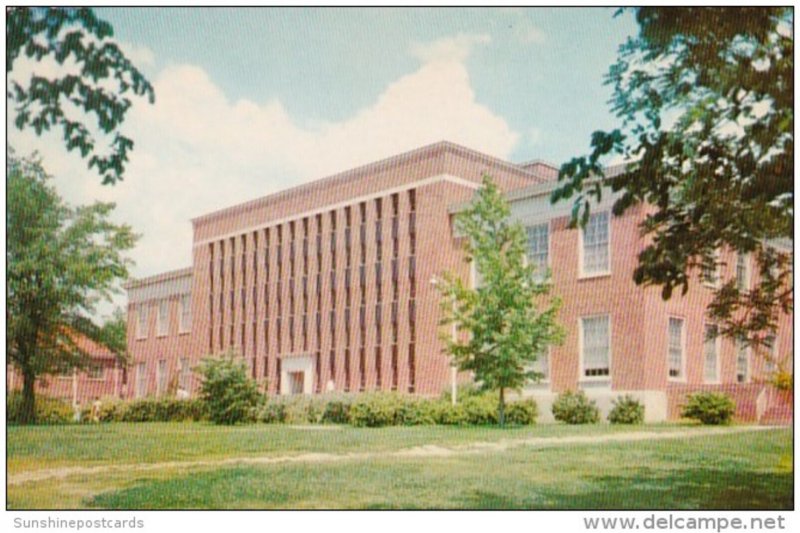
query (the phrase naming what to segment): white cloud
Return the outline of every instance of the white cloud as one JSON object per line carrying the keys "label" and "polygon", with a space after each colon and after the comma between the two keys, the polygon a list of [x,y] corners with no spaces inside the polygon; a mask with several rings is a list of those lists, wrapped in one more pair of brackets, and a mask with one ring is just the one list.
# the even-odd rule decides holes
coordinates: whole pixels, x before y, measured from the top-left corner
{"label": "white cloud", "polygon": [[133,254],[137,265],[133,272],[136,277],[190,265],[192,235],[190,218],[433,142],[448,140],[500,157],[508,157],[520,137],[505,120],[477,101],[463,62],[472,45],[489,40],[483,36],[458,36],[414,48],[423,63],[419,69],[390,83],[376,100],[346,120],[308,125],[307,119],[292,117],[278,99],[259,103],[248,100],[230,101],[203,69],[190,65],[170,65],[151,78],[157,95],[153,106],[137,98],[122,131],[136,141],[123,182],[111,187],[100,185],[100,177],[88,170],[77,153],[67,154],[55,134],[38,138],[30,132],[9,131],[11,144],[22,154],[37,149],[44,154],[46,167],[55,175],[57,188],[72,204],[84,204],[97,199],[117,201],[116,220],[129,222],[143,236]]}
{"label": "white cloud", "polygon": [[490,36],[486,34],[459,34],[455,36],[447,37],[430,42],[412,44],[411,53],[425,63],[454,62],[461,62],[465,61],[476,44],[488,44],[491,40]]}

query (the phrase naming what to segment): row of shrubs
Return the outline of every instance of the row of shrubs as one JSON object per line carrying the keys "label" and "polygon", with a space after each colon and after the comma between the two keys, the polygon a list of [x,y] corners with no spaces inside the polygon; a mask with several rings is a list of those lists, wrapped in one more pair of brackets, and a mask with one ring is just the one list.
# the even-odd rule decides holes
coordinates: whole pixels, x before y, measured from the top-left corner
{"label": "row of shrubs", "polygon": [[[717,425],[730,423],[735,413],[735,402],[726,393],[700,392],[688,395],[686,403],[682,407],[681,416],[708,425]],[[595,402],[588,399],[583,391],[561,393],[553,404],[552,411],[555,419],[568,424],[587,424],[599,422],[600,412]],[[613,406],[607,418],[611,424],[641,424],[644,420],[644,406],[629,394],[618,398],[613,401]]]}
{"label": "row of shrubs", "polygon": [[[326,398],[293,397],[269,401],[258,407],[254,417],[257,422],[273,423],[349,424],[358,427],[379,427],[401,425],[489,425],[498,424],[498,399],[496,394],[476,394],[465,397],[455,405],[445,399],[427,399],[393,393],[374,393],[355,396],[334,396]],[[507,423],[515,425],[530,425],[535,423],[538,415],[536,403],[532,400],[520,400],[508,404],[505,413]]]}
{"label": "row of shrubs", "polygon": [[[583,391],[575,392],[568,391],[559,395],[552,405],[552,412],[555,420],[570,424],[589,424],[598,423],[600,419],[600,412],[595,401],[589,400]],[[644,406],[633,397],[626,395],[613,400],[613,407],[607,418],[611,424],[640,424],[644,422]]]}
{"label": "row of shrubs", "polygon": [[[216,422],[235,423],[348,424],[359,427],[378,427],[398,425],[493,425],[498,423],[497,395],[490,393],[466,393],[455,406],[447,398],[428,399],[392,393],[374,393],[355,396],[333,395],[322,397],[299,396],[261,401],[243,410],[236,420],[224,419]],[[142,399],[129,401],[104,400],[97,417],[99,422],[152,422],[213,420],[207,402],[201,399]],[[682,416],[706,424],[726,424],[731,422],[736,406],[729,396],[719,393],[697,393],[689,396],[682,410]],[[600,422],[600,413],[596,404],[581,391],[561,393],[552,406],[553,418],[567,424],[591,424]],[[36,419],[41,424],[62,424],[74,421],[74,411],[68,403],[40,396],[36,401]],[[613,424],[641,424],[644,420],[644,406],[634,398],[626,395],[616,399],[606,420]],[[538,417],[537,405],[532,399],[510,402],[506,409],[506,422],[513,425],[532,425]],[[7,418],[10,423],[18,422],[21,394],[15,393],[8,396]],[[81,422],[91,421],[91,405],[86,405],[81,412]]]}

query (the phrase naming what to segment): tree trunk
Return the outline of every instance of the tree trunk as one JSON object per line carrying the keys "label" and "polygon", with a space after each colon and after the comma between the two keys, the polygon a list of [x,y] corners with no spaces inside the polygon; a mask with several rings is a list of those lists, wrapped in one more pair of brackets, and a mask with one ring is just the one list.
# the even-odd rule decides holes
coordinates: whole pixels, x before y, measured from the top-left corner
{"label": "tree trunk", "polygon": [[505,423],[505,406],[504,389],[502,386],[500,389],[499,401],[498,412],[498,416],[499,424],[502,428]]}
{"label": "tree trunk", "polygon": [[23,380],[22,399],[20,407],[19,422],[22,424],[31,424],[35,423],[35,384],[36,376],[32,371],[26,370],[23,373]]}

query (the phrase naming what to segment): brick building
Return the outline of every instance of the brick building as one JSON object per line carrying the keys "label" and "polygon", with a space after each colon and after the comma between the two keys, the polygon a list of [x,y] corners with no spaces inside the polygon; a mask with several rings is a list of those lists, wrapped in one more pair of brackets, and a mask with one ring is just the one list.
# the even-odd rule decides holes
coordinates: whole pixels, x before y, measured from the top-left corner
{"label": "brick building", "polygon": [[[656,289],[643,289],[634,285],[631,275],[644,242],[637,231],[643,207],[612,219],[607,202],[597,207],[587,230],[567,229],[568,203],[552,207],[548,199],[558,171],[545,163],[512,164],[444,141],[285,191],[193,219],[193,267],[129,283],[128,341],[134,364],[128,392],[135,396],[171,394],[179,390],[194,391],[197,384],[191,368],[205,355],[231,351],[244,358],[252,374],[270,394],[282,394],[392,390],[436,396],[455,379],[439,339],[439,297],[429,280],[447,270],[471,276],[452,226],[453,214],[473,196],[484,174],[490,174],[511,199],[513,215],[528,227],[531,260],[551,268],[556,292],[565,302],[559,318],[567,331],[566,341],[539,363],[549,379],[524,391],[546,405],[561,390],[583,388],[605,408],[618,393],[632,391],[646,403],[648,418],[655,420],[675,416],[675,405],[686,391],[706,387],[730,387],[754,416],[768,411],[761,360],[722,341],[704,343],[704,310],[711,294],[699,282],[686,297],[663,302]],[[749,258],[734,258],[723,252],[722,276],[741,274],[753,279]],[[792,354],[791,317],[784,317],[776,342],[776,356]]]}
{"label": "brick building", "polygon": [[[70,369],[59,375],[43,375],[37,379],[35,387],[36,394],[59,399],[73,404],[77,403],[87,405],[95,399],[112,397],[123,398],[127,392],[127,369],[113,352],[105,346],[95,342],[78,333],[72,333],[73,342],[89,358],[89,364],[84,369]],[[7,365],[7,391],[22,391],[22,375],[9,364]]]}

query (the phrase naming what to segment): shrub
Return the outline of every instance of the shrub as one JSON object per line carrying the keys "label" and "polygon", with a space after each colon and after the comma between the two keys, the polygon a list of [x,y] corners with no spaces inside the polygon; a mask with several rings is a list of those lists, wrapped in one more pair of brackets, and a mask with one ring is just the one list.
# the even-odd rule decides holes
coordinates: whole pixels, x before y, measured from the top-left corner
{"label": "shrub", "polygon": [[320,423],[339,424],[347,424],[350,420],[350,410],[352,399],[346,398],[342,398],[340,399],[330,399],[325,402],[320,418]]}
{"label": "shrub", "polygon": [[381,427],[396,424],[397,414],[401,406],[401,401],[398,394],[380,393],[368,394],[357,397],[350,407],[349,416],[349,420],[352,425],[358,427]]}
{"label": "shrub", "polygon": [[[36,422],[38,424],[65,424],[73,421],[74,411],[71,405],[67,402],[43,396],[36,396],[34,405]],[[20,423],[20,412],[22,400],[22,394],[18,392],[13,392],[7,395],[7,423]]]}
{"label": "shrub", "polygon": [[440,405],[441,401],[437,400],[414,398],[409,397],[402,399],[398,407],[395,417],[395,424],[408,426],[417,425],[432,425],[437,424],[440,417],[439,414],[441,410]]}
{"label": "shrub", "polygon": [[735,404],[729,396],[723,393],[703,392],[688,395],[687,401],[682,410],[682,416],[686,418],[697,420],[704,424],[712,425],[727,424],[730,422],[735,412]]}
{"label": "shrub", "polygon": [[556,420],[569,424],[578,424],[597,423],[600,417],[598,409],[595,402],[588,399],[583,391],[575,392],[568,391],[559,395],[553,404],[552,408],[552,412]]}
{"label": "shrub", "polygon": [[464,425],[468,423],[468,417],[462,402],[452,406],[451,400],[448,400],[437,403],[437,424],[448,425]]}
{"label": "shrub", "polygon": [[210,420],[217,424],[233,424],[254,420],[258,407],[263,401],[263,397],[259,390],[256,382],[250,378],[244,364],[229,357],[209,358],[203,360],[198,368],[203,379],[200,390],[201,396],[207,407]]}
{"label": "shrub", "polygon": [[538,407],[536,403],[533,399],[525,399],[513,402],[507,405],[506,410],[506,421],[511,424],[526,425],[534,425],[538,416]]}
{"label": "shrub", "polygon": [[793,390],[793,375],[792,373],[782,369],[773,372],[770,376],[769,381],[776,389],[783,391],[788,391]]}
{"label": "shrub", "polygon": [[629,395],[619,397],[613,401],[613,406],[607,418],[610,423],[615,424],[642,424],[644,421],[644,406],[636,399]]}
{"label": "shrub", "polygon": [[282,423],[286,421],[286,405],[280,402],[268,401],[258,409],[256,416],[256,421],[264,423]]}
{"label": "shrub", "polygon": [[489,425],[498,423],[498,409],[499,395],[492,393],[484,393],[477,395],[467,396],[464,400],[460,402],[464,410],[467,424],[476,425]]}

